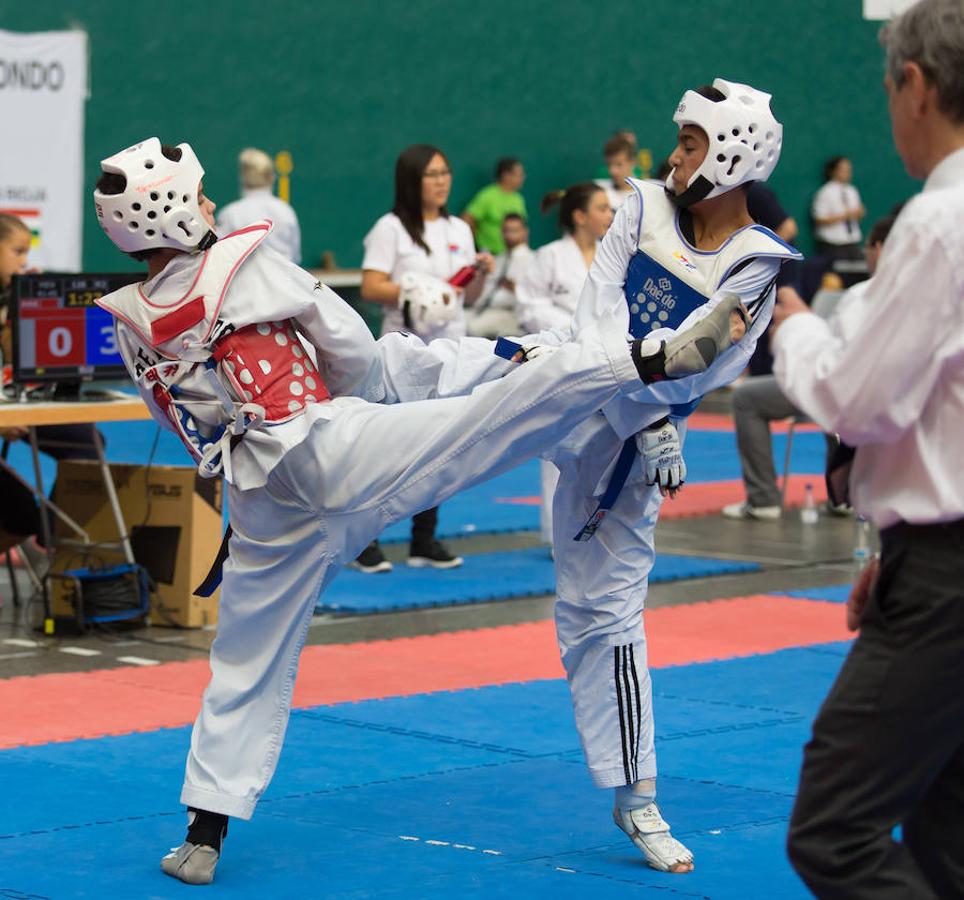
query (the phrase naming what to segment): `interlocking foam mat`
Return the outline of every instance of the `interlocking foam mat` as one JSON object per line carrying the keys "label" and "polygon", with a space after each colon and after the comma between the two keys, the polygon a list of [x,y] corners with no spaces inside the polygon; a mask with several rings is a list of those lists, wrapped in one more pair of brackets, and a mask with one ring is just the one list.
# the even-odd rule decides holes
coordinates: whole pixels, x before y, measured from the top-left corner
{"label": "interlocking foam mat", "polygon": [[801,589],[788,591],[779,593],[789,597],[809,599],[842,603],[846,603],[852,588],[852,584],[845,584]]}
{"label": "interlocking foam mat", "polygon": [[[522,550],[468,555],[462,567],[448,570],[419,569],[397,564],[391,573],[364,574],[347,567],[320,596],[316,607],[318,611],[348,611],[360,613],[471,603],[503,598],[552,594],[556,588],[553,565],[547,548],[539,547]],[[759,564],[697,557],[664,554],[658,555],[649,581],[658,582],[758,570]]]}
{"label": "interlocking foam mat", "polygon": [[[653,670],[662,809],[677,835],[695,852],[696,872],[683,878],[647,869],[633,846],[610,823],[611,794],[593,788],[582,761],[564,681],[557,679],[295,710],[275,780],[251,822],[233,821],[211,896],[252,897],[411,898],[486,897],[623,898],[628,895],[699,898],[803,898],[808,895],[785,861],[783,846],[802,748],[813,716],[841,663],[847,644],[833,643],[723,661]],[[161,874],[158,858],[182,838],[184,818],[176,798],[190,729],[176,729],[0,751],[5,802],[0,809],[0,897],[175,898],[198,892]]]}
{"label": "interlocking foam mat", "polygon": [[[293,704],[300,708],[374,698],[384,698],[563,677],[553,622],[542,621],[349,644],[316,644],[303,649]],[[116,666],[81,672],[48,674],[0,680],[0,749],[184,726],[194,721],[202,693],[211,675],[207,659],[197,659],[146,667]],[[761,594],[650,609],[645,614],[650,666],[660,667],[761,654],[796,646],[845,640],[850,637],[838,604]]]}

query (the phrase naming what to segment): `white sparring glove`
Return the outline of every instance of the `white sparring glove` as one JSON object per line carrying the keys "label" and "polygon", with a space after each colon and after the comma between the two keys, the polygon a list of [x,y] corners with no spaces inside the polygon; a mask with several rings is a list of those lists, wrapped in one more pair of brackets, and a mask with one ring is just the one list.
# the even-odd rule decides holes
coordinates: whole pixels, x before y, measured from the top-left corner
{"label": "white sparring glove", "polygon": [[458,312],[457,291],[453,286],[431,275],[415,272],[407,272],[400,277],[399,307],[402,311],[405,328],[418,333],[438,328],[455,318]]}
{"label": "white sparring glove", "polygon": [[542,345],[536,344],[525,346],[510,338],[498,337],[494,347],[494,354],[512,362],[521,364],[552,353],[559,348],[553,345]]}
{"label": "white sparring glove", "polygon": [[672,495],[683,485],[686,475],[686,466],[682,454],[679,435],[674,425],[667,418],[650,426],[636,435],[637,446],[641,455],[647,484],[657,484],[664,495],[669,491]]}

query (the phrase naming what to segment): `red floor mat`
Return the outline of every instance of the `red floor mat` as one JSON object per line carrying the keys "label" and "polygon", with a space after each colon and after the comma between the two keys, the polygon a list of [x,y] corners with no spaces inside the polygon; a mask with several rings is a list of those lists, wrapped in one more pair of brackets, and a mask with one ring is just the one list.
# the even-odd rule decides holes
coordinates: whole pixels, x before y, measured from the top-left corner
{"label": "red floor mat", "polygon": [[[294,699],[298,707],[558,677],[562,674],[552,622],[542,622],[360,644],[312,646],[305,649]],[[0,682],[0,748],[180,726],[192,722],[209,675],[207,661],[201,660],[144,668],[128,667],[81,673],[19,677]],[[660,667],[769,652],[784,648],[849,638],[840,604],[765,595],[757,595],[648,611],[651,666]]]}
{"label": "red floor mat", "polygon": [[[688,430],[718,431],[735,431],[734,419],[730,414],[712,413],[703,413],[697,412],[688,417]],[[789,419],[771,422],[771,432],[780,434],[785,433],[789,430]],[[798,424],[795,431],[802,432],[816,432],[820,431],[819,427],[814,423]]]}
{"label": "red floor mat", "polygon": [[[687,484],[675,499],[664,502],[660,512],[660,519],[670,519],[719,513],[728,504],[744,501],[746,497],[745,490],[742,480],[738,480]],[[788,507],[798,507],[802,504],[807,483],[812,485],[815,499],[818,503],[827,499],[825,483],[821,475],[791,475],[788,490]]]}

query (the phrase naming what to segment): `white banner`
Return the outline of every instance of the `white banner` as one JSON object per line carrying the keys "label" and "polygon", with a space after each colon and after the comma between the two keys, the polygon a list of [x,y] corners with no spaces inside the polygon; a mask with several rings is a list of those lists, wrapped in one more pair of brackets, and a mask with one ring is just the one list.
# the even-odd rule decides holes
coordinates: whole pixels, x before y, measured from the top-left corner
{"label": "white banner", "polygon": [[22,219],[34,235],[29,265],[45,270],[76,271],[81,269],[84,168],[84,108],[87,95],[87,33],[80,31],[21,34],[0,30],[0,212],[12,213]]}
{"label": "white banner", "polygon": [[918,1],[916,0],[863,0],[863,15],[865,19],[872,20],[888,20],[892,17],[904,11]]}

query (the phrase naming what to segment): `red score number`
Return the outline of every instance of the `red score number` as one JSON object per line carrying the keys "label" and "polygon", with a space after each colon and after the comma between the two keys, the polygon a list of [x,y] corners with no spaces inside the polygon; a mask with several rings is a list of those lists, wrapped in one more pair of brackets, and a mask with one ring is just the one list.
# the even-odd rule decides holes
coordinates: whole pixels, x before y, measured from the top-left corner
{"label": "red score number", "polygon": [[86,365],[84,309],[76,312],[62,309],[56,318],[39,318],[35,319],[36,337],[36,363],[37,367],[79,366]]}

